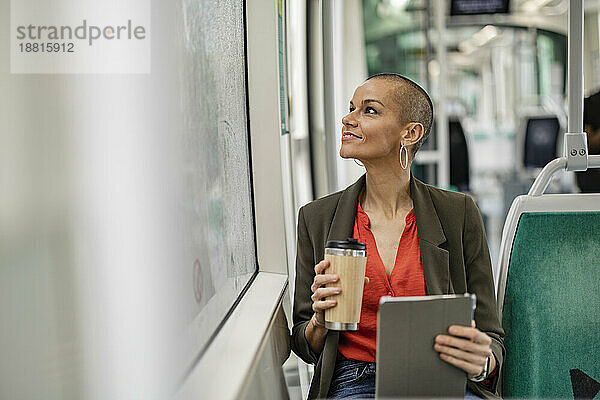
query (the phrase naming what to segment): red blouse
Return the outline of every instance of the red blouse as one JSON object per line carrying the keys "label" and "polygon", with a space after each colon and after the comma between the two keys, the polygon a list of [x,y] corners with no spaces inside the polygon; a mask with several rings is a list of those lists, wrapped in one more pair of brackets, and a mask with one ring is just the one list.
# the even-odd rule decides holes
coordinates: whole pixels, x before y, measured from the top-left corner
{"label": "red blouse", "polygon": [[370,222],[368,216],[364,211],[359,202],[355,220],[353,237],[367,245],[367,255],[366,274],[370,281],[365,287],[363,294],[360,323],[358,331],[340,332],[338,347],[339,351],[345,358],[371,362],[376,362],[376,348],[377,314],[380,296],[423,296],[427,295],[416,224],[413,208],[406,217],[406,225],[399,242],[395,263],[389,279],[386,273],[385,268],[378,252],[374,236],[370,229]]}

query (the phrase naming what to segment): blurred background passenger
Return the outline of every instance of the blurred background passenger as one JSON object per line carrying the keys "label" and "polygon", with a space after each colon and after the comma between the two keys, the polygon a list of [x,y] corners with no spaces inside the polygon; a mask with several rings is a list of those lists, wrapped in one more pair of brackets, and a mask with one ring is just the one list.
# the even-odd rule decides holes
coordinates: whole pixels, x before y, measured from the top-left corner
{"label": "blurred background passenger", "polygon": [[[588,151],[590,155],[600,154],[600,91],[584,99],[584,130],[587,134],[588,144]],[[582,193],[596,193],[600,192],[600,169],[588,169],[587,171],[577,172],[576,175],[577,184]]]}

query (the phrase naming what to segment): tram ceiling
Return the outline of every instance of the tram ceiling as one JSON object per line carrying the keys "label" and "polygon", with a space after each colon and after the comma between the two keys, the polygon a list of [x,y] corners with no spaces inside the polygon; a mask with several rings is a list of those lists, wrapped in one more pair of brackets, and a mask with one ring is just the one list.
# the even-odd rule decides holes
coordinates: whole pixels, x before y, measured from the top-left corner
{"label": "tram ceiling", "polygon": [[[510,13],[502,14],[460,15],[450,16],[450,2],[448,2],[448,15],[445,22],[448,28],[463,26],[480,26],[493,25],[501,27],[524,28],[532,28],[545,30],[566,35],[568,30],[568,0],[510,0]],[[427,7],[430,2],[425,0],[410,1],[390,0],[363,0],[366,36],[372,38],[380,38],[390,35],[402,33],[416,29],[425,29],[432,26],[432,13],[431,6]],[[585,12],[598,12],[600,8],[600,0],[585,1]],[[373,25],[368,22],[372,19],[376,19],[378,23]]]}

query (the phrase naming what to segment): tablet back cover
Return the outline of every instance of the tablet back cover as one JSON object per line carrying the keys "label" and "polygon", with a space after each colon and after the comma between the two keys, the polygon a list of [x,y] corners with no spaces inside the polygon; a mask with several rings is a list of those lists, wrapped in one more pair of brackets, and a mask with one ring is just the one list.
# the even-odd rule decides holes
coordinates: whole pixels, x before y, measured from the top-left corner
{"label": "tablet back cover", "polygon": [[459,325],[470,326],[475,305],[475,295],[459,295],[427,296],[419,297],[381,297],[378,315],[377,346],[376,398],[445,397],[464,398],[466,383],[466,372],[443,361],[433,347],[435,337],[439,334],[447,334],[447,330],[450,325]]}

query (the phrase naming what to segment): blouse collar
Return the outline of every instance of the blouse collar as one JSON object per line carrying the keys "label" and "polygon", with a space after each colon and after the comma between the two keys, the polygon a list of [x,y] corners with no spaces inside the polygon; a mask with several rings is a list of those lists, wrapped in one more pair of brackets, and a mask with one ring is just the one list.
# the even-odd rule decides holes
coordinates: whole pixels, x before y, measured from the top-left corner
{"label": "blouse collar", "polygon": [[[369,228],[370,226],[370,221],[368,215],[361,206],[360,201],[358,201],[357,210],[357,219],[362,226]],[[405,222],[407,225],[414,222],[415,218],[414,213],[414,206],[407,214],[405,220]]]}

